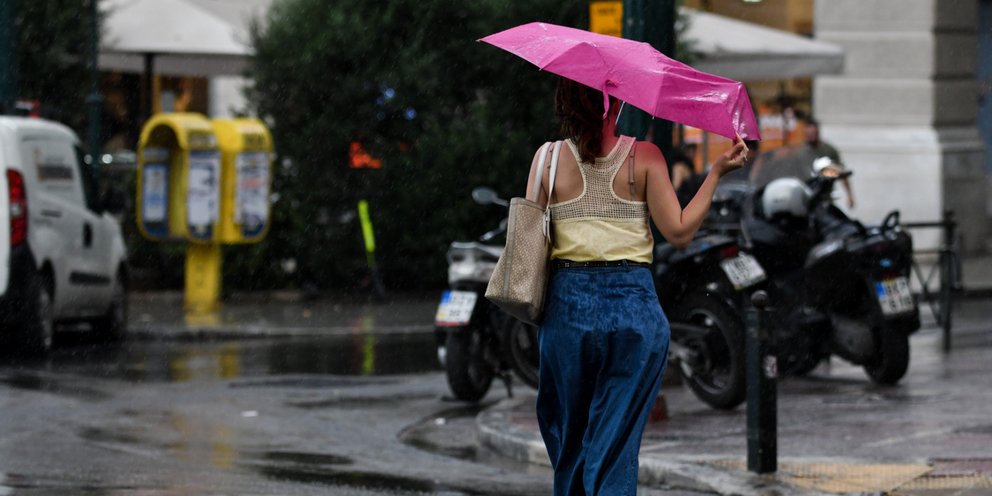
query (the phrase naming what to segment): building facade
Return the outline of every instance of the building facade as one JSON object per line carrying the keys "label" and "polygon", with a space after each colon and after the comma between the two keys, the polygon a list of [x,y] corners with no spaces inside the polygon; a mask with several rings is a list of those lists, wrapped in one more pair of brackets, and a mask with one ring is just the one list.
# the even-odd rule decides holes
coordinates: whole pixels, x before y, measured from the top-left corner
{"label": "building facade", "polygon": [[[968,252],[984,251],[989,238],[988,171],[985,165],[985,144],[976,125],[979,116],[977,72],[979,42],[976,34],[979,0],[816,0],[814,13],[816,37],[845,47],[845,73],[834,76],[822,76],[815,79],[813,103],[824,136],[839,149],[847,166],[856,172],[852,180],[858,204],[857,215],[868,222],[881,218],[890,210],[898,208],[904,221],[937,220],[945,208],[954,210],[964,248]],[[939,233],[916,233],[917,247],[936,246]]]}

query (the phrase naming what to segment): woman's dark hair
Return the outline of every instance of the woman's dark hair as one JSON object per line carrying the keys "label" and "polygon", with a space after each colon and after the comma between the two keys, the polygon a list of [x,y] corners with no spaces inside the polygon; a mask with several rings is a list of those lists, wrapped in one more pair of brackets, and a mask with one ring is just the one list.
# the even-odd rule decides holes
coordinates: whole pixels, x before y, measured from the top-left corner
{"label": "woman's dark hair", "polygon": [[556,113],[561,121],[561,131],[564,137],[574,140],[577,145],[580,160],[584,162],[592,162],[601,152],[603,113],[603,96],[600,91],[560,76],[556,94]]}

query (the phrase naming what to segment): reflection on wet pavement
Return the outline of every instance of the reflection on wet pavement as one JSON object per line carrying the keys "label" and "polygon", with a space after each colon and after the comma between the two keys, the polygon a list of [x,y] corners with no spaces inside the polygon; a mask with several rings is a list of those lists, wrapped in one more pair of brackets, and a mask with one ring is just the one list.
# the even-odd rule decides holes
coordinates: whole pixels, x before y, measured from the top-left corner
{"label": "reflection on wet pavement", "polygon": [[239,456],[236,444],[240,437],[236,427],[219,419],[212,419],[208,417],[194,417],[172,411],[145,412],[133,411],[121,411],[111,420],[111,424],[98,426],[84,426],[78,430],[77,435],[91,443],[106,449],[125,453],[151,455],[161,452],[167,453],[174,458],[200,466],[206,466],[226,470],[233,469]]}
{"label": "reflection on wet pavement", "polygon": [[[157,341],[129,341],[119,346],[109,346],[82,342],[63,345],[42,361],[3,356],[0,364],[48,369],[57,372],[72,372],[104,378],[113,378],[139,382],[181,382],[230,379],[273,375],[324,374],[340,376],[383,376],[438,371],[434,337],[430,334],[376,335],[369,331],[350,335],[308,338],[257,339],[220,342]],[[0,380],[15,388],[56,391],[61,387],[34,374],[13,374],[5,377],[0,372]],[[70,393],[83,396],[87,389],[73,386]]]}
{"label": "reflection on wet pavement", "polygon": [[374,328],[377,334],[396,334],[414,332],[429,332],[436,307],[436,294],[398,295],[395,300],[372,304],[367,302],[322,300],[314,302],[286,301],[261,295],[233,295],[225,300],[223,307],[215,313],[204,315],[188,315],[184,313],[181,294],[132,294],[129,327],[135,333],[152,338],[170,336],[222,337],[230,331],[239,335],[280,336],[363,334]]}
{"label": "reflection on wet pavement", "polygon": [[44,392],[66,396],[70,396],[80,399],[91,401],[106,399],[109,395],[101,391],[79,384],[69,383],[63,379],[59,380],[41,375],[19,371],[15,372],[9,375],[0,374],[0,383],[16,389],[39,392]]}
{"label": "reflection on wet pavement", "polygon": [[444,494],[450,496],[465,496],[487,494],[482,492],[459,490],[444,487],[430,479],[379,473],[366,472],[347,467],[352,465],[352,460],[346,457],[330,454],[290,452],[266,452],[258,455],[252,460],[245,462],[244,466],[275,480],[290,481],[331,486],[346,486],[368,489],[433,494]]}

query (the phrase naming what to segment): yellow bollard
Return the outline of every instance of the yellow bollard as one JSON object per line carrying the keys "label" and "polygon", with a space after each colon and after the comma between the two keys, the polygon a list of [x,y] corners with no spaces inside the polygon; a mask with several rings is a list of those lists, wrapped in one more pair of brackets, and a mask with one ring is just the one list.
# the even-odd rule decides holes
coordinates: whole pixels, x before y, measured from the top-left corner
{"label": "yellow bollard", "polygon": [[185,309],[188,314],[201,315],[214,313],[219,310],[219,305],[221,282],[221,244],[213,243],[207,244],[191,243],[187,245],[185,275]]}

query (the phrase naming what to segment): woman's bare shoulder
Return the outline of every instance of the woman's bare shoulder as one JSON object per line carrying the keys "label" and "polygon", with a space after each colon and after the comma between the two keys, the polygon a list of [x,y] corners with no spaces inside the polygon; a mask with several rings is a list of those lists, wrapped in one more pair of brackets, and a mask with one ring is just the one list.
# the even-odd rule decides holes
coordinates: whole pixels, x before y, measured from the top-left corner
{"label": "woman's bare shoulder", "polygon": [[635,156],[638,163],[642,163],[650,167],[660,167],[666,164],[664,156],[658,146],[652,142],[648,141],[636,141],[636,152]]}

